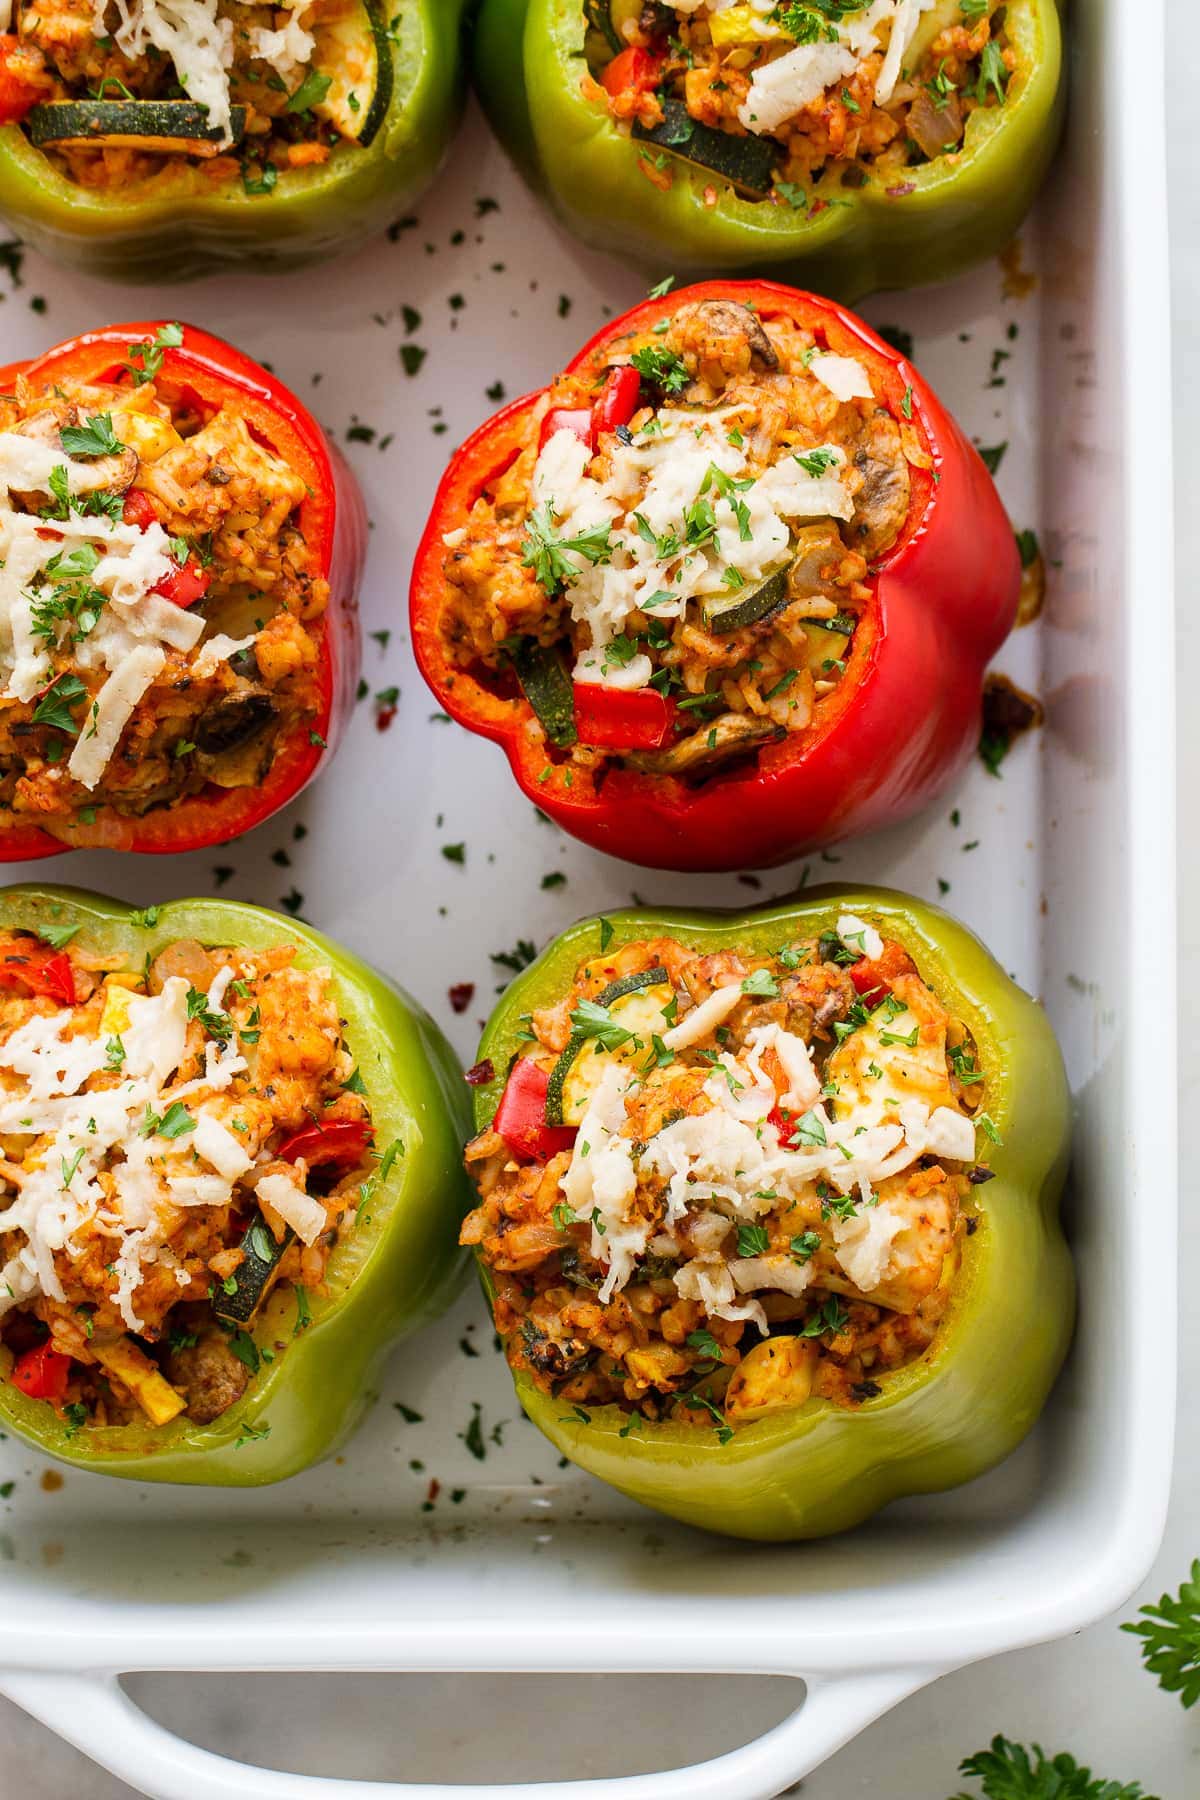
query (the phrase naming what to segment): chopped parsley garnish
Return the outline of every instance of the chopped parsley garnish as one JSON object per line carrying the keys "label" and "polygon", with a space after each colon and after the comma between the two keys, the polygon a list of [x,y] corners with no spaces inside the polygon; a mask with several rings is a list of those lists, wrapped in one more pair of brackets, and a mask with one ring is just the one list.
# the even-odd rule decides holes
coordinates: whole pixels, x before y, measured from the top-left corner
{"label": "chopped parsley garnish", "polygon": [[87,690],[83,682],[74,674],[65,674],[56,678],[36,705],[33,714],[33,723],[45,725],[68,734],[76,734],[77,725],[69,709],[87,696]]}
{"label": "chopped parsley garnish", "polygon": [[576,1034],[585,1040],[595,1039],[603,1050],[614,1051],[631,1041],[634,1034],[616,1023],[607,1007],[587,999],[581,1000],[570,1016],[572,1027]]}
{"label": "chopped parsley garnish", "polygon": [[579,567],[570,559],[571,555],[580,555],[593,565],[608,564],[614,550],[610,540],[613,522],[609,520],[574,536],[558,536],[554,523],[553,502],[549,501],[528,516],[528,534],[522,544],[522,564],[532,569],[540,586],[551,596],[575,581],[580,573]]}
{"label": "chopped parsley garnish", "polygon": [[675,353],[660,346],[648,346],[635,352],[631,358],[632,365],[647,382],[667,395],[678,395],[689,383],[690,377],[682,358]]}
{"label": "chopped parsley garnish", "polygon": [[116,454],[124,447],[113,432],[111,414],[98,414],[86,420],[82,426],[63,426],[60,431],[60,439],[64,453],[73,458],[87,459]]}

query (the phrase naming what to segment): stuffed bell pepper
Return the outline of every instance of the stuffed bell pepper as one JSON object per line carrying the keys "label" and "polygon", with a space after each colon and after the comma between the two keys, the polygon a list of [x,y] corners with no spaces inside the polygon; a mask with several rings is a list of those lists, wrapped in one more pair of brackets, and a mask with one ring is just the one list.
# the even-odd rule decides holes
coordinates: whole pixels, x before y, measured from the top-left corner
{"label": "stuffed bell pepper", "polygon": [[346,252],[399,216],[431,180],[448,146],[461,106],[460,33],[464,0],[290,0],[278,7],[242,0],[11,0],[0,15],[0,211],[32,246],[64,265],[113,280],[177,280],[230,264],[280,270]]}
{"label": "stuffed bell pepper", "polygon": [[569,833],[638,864],[694,870],[764,866],[907,815],[936,795],[978,742],[983,671],[1014,620],[1021,571],[1012,531],[986,467],[914,367],[852,314],[810,294],[761,283],[710,283],[651,300],[604,329],[547,390],[511,404],[470,438],[446,473],[413,572],[412,624],[418,664],[452,717],[503,745],[522,790]]}
{"label": "stuffed bell pepper", "polygon": [[190,326],[167,323],[112,327],[70,340],[31,362],[0,370],[0,861],[31,859],[82,846],[169,853],[221,843],[268,818],[296,796],[333,752],[353,701],[360,653],[356,601],[367,536],[363,502],[353,477],[312,416],[272,375],[228,345]]}
{"label": "stuffed bell pepper", "polygon": [[1056,1216],[1068,1145],[1068,1097],[1061,1058],[1046,1018],[966,930],[937,909],[884,889],[822,890],[793,905],[743,915],[639,910],[581,922],[508,989],[482,1041],[476,1136],[466,1155],[480,1198],[462,1233],[476,1253],[524,1409],[566,1457],[644,1504],[691,1524],[745,1538],[788,1539],[821,1536],[858,1523],[895,1497],[950,1488],[985,1471],[1013,1450],[1037,1418],[1066,1350],[1073,1319],[1073,1275]]}
{"label": "stuffed bell pepper", "polygon": [[484,0],[474,52],[477,84],[492,123],[525,174],[573,230],[594,246],[637,258],[655,270],[767,270],[852,300],[869,291],[942,279],[1003,248],[1024,218],[1050,162],[1060,123],[1061,40],[1055,0],[526,0]]}
{"label": "stuffed bell pepper", "polygon": [[445,1305],[463,1266],[455,1241],[466,1188],[458,1163],[469,1117],[456,1061],[432,1022],[391,983],[312,930],[246,904],[188,901],[138,910],[77,890],[15,887],[0,894],[0,1428],[77,1467],[146,1480],[238,1486],[281,1480],[325,1455],[358,1421],[383,1352]]}

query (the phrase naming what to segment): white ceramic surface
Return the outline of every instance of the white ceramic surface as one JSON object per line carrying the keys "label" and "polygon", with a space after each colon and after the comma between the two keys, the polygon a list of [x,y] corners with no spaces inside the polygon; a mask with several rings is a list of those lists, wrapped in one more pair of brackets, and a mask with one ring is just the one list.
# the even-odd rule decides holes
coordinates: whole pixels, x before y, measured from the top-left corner
{"label": "white ceramic surface", "polygon": [[[137,1667],[442,1668],[443,1677],[213,1678],[224,1720],[201,1729],[198,1700],[211,1686],[188,1677],[139,1677],[130,1688],[176,1728],[228,1753],[298,1769],[408,1781],[593,1777],[692,1761],[752,1737],[796,1704],[775,1670],[831,1677],[824,1743],[813,1718],[705,1787],[660,1778],[643,1792],[762,1796],[807,1765],[846,1730],[936,1670],[1081,1624],[1121,1601],[1153,1553],[1165,1464],[1163,1350],[1136,1327],[1147,1311],[1167,1330],[1154,1233],[1170,1232],[1174,1147],[1160,1087],[1152,1131],[1133,1112],[1136,1030],[1170,1031],[1169,1005],[1153,959],[1170,941],[1169,711],[1163,696],[1164,533],[1139,530],[1136,584],[1124,522],[1162,517],[1163,371],[1153,149],[1090,129],[1106,102],[1120,120],[1117,44],[1099,57],[1101,15],[1145,57],[1153,9],[1093,3],[1080,18],[1072,186],[1057,185],[1044,280],[1033,299],[1003,299],[995,268],[945,291],[871,304],[869,316],[915,330],[918,359],[985,444],[1009,443],[1000,481],[1017,524],[1036,524],[1058,562],[1045,626],[1014,639],[999,664],[1050,701],[1048,732],[1013,755],[999,784],[977,767],[932,818],[844,852],[821,876],[886,878],[947,899],[1046,1000],[1064,1035],[1084,1114],[1074,1226],[1086,1297],[1079,1348],[1046,1424],[1002,1472],[952,1498],[897,1508],[871,1532],[813,1550],[749,1551],[679,1533],[556,1466],[546,1446],[514,1420],[480,1465],[459,1439],[478,1400],[489,1432],[515,1409],[473,1295],[444,1327],[397,1354],[377,1410],[343,1462],[259,1497],[179,1495],[78,1478],[47,1496],[34,1457],[0,1445],[0,1476],[18,1484],[0,1510],[0,1665],[41,1671],[19,1694],[33,1709],[92,1721],[90,1742],[151,1792],[245,1796],[266,1786],[150,1764],[161,1748],[111,1711],[103,1689],[57,1686],[54,1671]],[[310,829],[297,846],[288,819],[228,855],[137,866],[102,857],[64,859],[53,873],[134,895],[211,891],[216,861],[237,867],[224,892],[276,903],[294,884],[310,917],[402,975],[448,1024],[447,985],[474,978],[481,1011],[494,983],[488,955],[629,894],[748,901],[744,886],[639,875],[566,843],[527,814],[495,752],[435,723],[402,639],[405,564],[444,450],[488,410],[487,384],[532,385],[638,285],[612,265],[584,256],[536,217],[476,125],[412,231],[294,289],[235,281],[145,295],[62,281],[30,259],[1,316],[6,357],[108,316],[193,316],[271,360],[342,437],[356,419],[396,442],[351,442],[376,518],[366,623],[395,633],[386,648],[367,644],[371,686],[402,685],[401,716],[387,739],[376,739],[366,705],[336,770],[295,813]],[[805,1786],[819,1797],[871,1791],[885,1770],[894,1800],[951,1790],[953,1762],[997,1728],[1059,1740],[1054,1713],[1017,1708],[1020,1659],[953,1677],[869,1733]],[[694,1671],[687,1681],[473,1679],[452,1672],[469,1667]],[[398,372],[405,303],[424,315],[411,337],[431,354],[412,381]],[[1104,1626],[1105,1670],[1132,1668],[1135,1647]],[[37,1794],[11,1757],[0,1756],[0,1796]],[[369,782],[381,746],[402,776],[390,793]],[[450,1421],[444,1432],[402,1422],[395,1400]],[[125,1790],[92,1772],[78,1790],[102,1800]],[[466,872],[441,861],[441,844],[467,842]],[[1065,1649],[1030,1658],[1050,1683]],[[431,1474],[443,1482],[433,1515],[419,1511]],[[762,895],[786,890],[796,869],[763,879]],[[1131,628],[1150,594],[1157,631]],[[720,1670],[763,1671],[756,1681],[711,1679]],[[562,869],[567,887],[542,892],[541,874]],[[23,307],[38,292],[50,297],[46,317]]]}

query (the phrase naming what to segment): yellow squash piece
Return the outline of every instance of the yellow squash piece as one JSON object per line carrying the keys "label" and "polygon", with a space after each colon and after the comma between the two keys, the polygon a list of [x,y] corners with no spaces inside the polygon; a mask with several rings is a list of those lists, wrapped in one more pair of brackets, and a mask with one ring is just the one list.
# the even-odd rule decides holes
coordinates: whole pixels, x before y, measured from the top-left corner
{"label": "yellow squash piece", "polygon": [[819,1352],[816,1341],[796,1336],[777,1336],[760,1343],[745,1356],[734,1371],[727,1388],[723,1410],[727,1421],[732,1424],[746,1423],[799,1408],[810,1398]]}
{"label": "yellow squash piece", "polygon": [[186,1401],[164,1378],[151,1360],[125,1335],[110,1344],[95,1345],[93,1353],[100,1365],[128,1388],[152,1423],[157,1426],[167,1424],[185,1409]]}

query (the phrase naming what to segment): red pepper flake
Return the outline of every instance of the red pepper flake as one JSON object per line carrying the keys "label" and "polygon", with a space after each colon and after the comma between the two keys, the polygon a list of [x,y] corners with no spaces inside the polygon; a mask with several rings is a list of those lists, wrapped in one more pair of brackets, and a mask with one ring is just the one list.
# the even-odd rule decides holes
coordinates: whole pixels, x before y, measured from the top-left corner
{"label": "red pepper flake", "polygon": [[902,197],[916,191],[916,182],[906,182],[887,188],[886,193],[888,197]]}
{"label": "red pepper flake", "polygon": [[453,1011],[457,1014],[463,1013],[469,1006],[474,995],[475,989],[475,983],[459,983],[451,986],[448,991],[449,1000]]}
{"label": "red pepper flake", "polygon": [[399,696],[399,687],[390,687],[376,693],[375,698],[376,715],[375,720],[377,730],[383,732],[389,729],[397,713]]}
{"label": "red pepper flake", "polygon": [[436,1478],[432,1478],[427,1493],[427,1501],[431,1504],[436,1501],[440,1492],[440,1481]]}
{"label": "red pepper flake", "polygon": [[477,1063],[465,1072],[464,1079],[468,1085],[474,1086],[486,1085],[494,1079],[495,1071],[493,1061],[489,1058]]}

